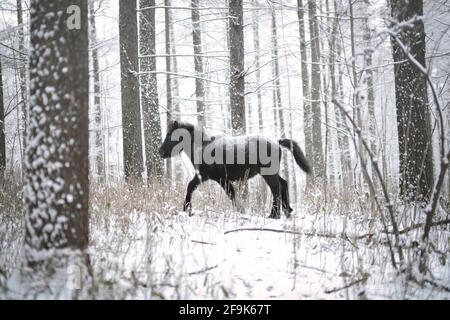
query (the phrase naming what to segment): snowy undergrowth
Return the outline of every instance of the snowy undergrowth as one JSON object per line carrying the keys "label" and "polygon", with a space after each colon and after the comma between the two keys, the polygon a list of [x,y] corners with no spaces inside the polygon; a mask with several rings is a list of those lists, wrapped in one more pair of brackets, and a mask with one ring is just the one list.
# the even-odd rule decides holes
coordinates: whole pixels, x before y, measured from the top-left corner
{"label": "snowy undergrowth", "polygon": [[[405,272],[398,272],[392,266],[387,238],[383,230],[379,214],[374,212],[363,196],[347,195],[349,199],[328,197],[327,201],[320,195],[302,195],[291,219],[267,220],[270,207],[270,195],[263,189],[254,194],[260,198],[257,202],[251,195],[249,202],[241,204],[246,209],[240,211],[233,208],[221,190],[211,182],[200,187],[193,197],[193,217],[180,211],[184,195],[184,186],[129,189],[122,185],[106,188],[94,187],[91,193],[90,246],[89,250],[95,279],[95,289],[89,298],[106,299],[215,299],[220,298],[241,299],[450,299],[450,293],[435,284],[450,287],[450,271],[448,260],[450,232],[442,226],[433,229],[431,242],[435,245],[429,260],[431,273],[427,276],[434,284],[419,285],[408,278],[411,274],[420,279],[417,269],[418,255],[416,241],[420,240],[421,228],[401,235],[405,256]],[[11,205],[2,207],[0,274],[0,295],[6,298],[19,296],[21,292],[12,290],[7,285],[13,270],[18,267],[22,237],[22,213]],[[400,230],[424,220],[420,212],[398,208]]]}

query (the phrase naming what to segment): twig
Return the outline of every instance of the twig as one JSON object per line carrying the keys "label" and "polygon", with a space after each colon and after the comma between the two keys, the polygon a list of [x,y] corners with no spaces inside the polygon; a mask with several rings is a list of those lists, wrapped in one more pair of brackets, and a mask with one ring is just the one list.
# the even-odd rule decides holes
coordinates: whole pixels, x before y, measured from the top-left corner
{"label": "twig", "polygon": [[[405,234],[414,230],[422,228],[424,225],[424,223],[420,223],[407,227],[402,230],[398,231],[399,235]],[[443,225],[450,224],[450,219],[445,219],[447,220],[438,221],[431,224],[431,227],[434,227]],[[369,237],[373,237],[376,233],[368,233],[358,236],[354,237],[354,239],[359,240]],[[387,233],[392,234],[393,232],[394,231],[390,231]]]}
{"label": "twig", "polygon": [[450,288],[441,284],[437,283],[434,281],[428,279],[424,279],[420,281],[416,278],[414,276],[410,276],[409,279],[413,282],[422,287],[425,284],[429,284],[433,287],[447,292],[450,292]]}
{"label": "twig", "polygon": [[336,292],[347,289],[353,286],[363,282],[367,281],[368,277],[368,276],[365,277],[360,279],[352,282],[347,285],[343,287],[331,289],[324,290],[326,294],[330,294]]}
{"label": "twig", "polygon": [[195,272],[188,273],[189,276],[201,274],[209,271],[214,269],[218,267],[218,265],[214,265],[216,266],[209,267]]}
{"label": "twig", "polygon": [[199,244],[208,245],[216,245],[216,243],[212,243],[201,241],[195,240],[191,240],[191,242]]}
{"label": "twig", "polygon": [[287,230],[282,230],[266,228],[241,228],[237,229],[231,230],[224,232],[225,236],[227,234],[246,231],[258,231],[271,232],[289,234],[297,235],[310,236],[314,236],[328,238],[343,238],[343,236],[341,235],[336,235],[328,233],[312,233],[314,232],[306,233]]}

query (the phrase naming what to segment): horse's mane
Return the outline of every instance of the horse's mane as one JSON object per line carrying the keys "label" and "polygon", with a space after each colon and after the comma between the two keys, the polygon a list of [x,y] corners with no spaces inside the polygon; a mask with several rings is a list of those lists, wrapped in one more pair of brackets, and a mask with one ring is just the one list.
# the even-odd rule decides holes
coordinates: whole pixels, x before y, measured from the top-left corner
{"label": "horse's mane", "polygon": [[[210,137],[210,135],[204,130],[202,130],[194,125],[190,123],[180,121],[173,121],[168,125],[167,132],[171,132],[176,129],[184,129],[188,130],[191,134],[202,134],[202,140],[205,142],[209,142],[214,141],[215,137]],[[176,122],[177,125],[175,129],[175,123]]]}

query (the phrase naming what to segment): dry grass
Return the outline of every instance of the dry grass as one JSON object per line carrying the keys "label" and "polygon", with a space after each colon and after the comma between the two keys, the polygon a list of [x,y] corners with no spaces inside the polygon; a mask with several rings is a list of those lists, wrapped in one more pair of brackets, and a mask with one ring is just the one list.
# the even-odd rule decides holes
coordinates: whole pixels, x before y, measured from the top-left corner
{"label": "dry grass", "polygon": [[[268,189],[257,180],[252,180],[248,200],[240,201],[245,213],[234,209],[223,190],[216,184],[211,182],[201,185],[193,196],[193,218],[181,213],[187,181],[175,184],[165,183],[148,186],[130,186],[120,182],[108,185],[92,185],[90,195],[90,243],[89,250],[95,282],[94,289],[88,297],[120,299],[125,298],[226,298],[241,297],[240,285],[233,278],[224,278],[216,270],[217,242],[233,238],[224,238],[223,232],[228,229],[272,227],[272,222],[266,219],[270,211],[271,199]],[[417,293],[419,297],[440,297],[441,290],[434,287],[424,295],[424,289],[415,283],[405,280],[408,276],[394,272],[390,264],[390,257],[380,220],[380,213],[375,210],[367,195],[354,192],[340,193],[329,187],[326,197],[319,191],[299,195],[295,217],[289,221],[284,219],[274,226],[280,230],[289,230],[291,234],[281,235],[280,246],[288,248],[290,253],[285,258],[289,267],[289,277],[293,277],[293,289],[298,278],[303,276],[308,268],[317,273],[319,269],[320,276],[308,277],[328,288],[312,287],[311,297],[319,297],[326,292],[336,298],[366,298],[372,291],[372,297],[414,298]],[[20,262],[18,258],[22,241],[22,208],[20,183],[3,182],[0,191],[0,249],[0,287],[5,291],[7,280]],[[430,253],[430,270],[437,270],[441,276],[436,280],[439,285],[449,286],[449,273],[445,272],[449,249],[449,234],[444,225],[432,232],[433,249]],[[418,260],[416,242],[420,241],[421,229],[415,229],[401,237],[405,253],[405,269],[409,275],[414,274]],[[419,210],[397,205],[399,227],[404,228],[423,220]],[[339,262],[337,266],[326,264],[331,257]],[[312,257],[323,256],[328,259],[319,259],[314,267]],[[243,280],[245,286],[259,285]],[[261,233],[258,237],[273,237],[269,234]],[[447,217],[445,211],[441,210],[440,218]],[[418,281],[426,288],[431,285]],[[259,293],[257,288],[250,292]],[[371,234],[365,238],[360,235]]]}

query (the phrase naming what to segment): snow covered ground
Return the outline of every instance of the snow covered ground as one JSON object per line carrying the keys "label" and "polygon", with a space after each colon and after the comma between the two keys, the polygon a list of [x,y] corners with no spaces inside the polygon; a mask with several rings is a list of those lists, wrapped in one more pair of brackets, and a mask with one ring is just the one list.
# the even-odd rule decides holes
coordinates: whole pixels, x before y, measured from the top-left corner
{"label": "snow covered ground", "polygon": [[[149,197],[142,191],[105,190],[94,192],[91,221],[91,239],[90,252],[97,289],[94,298],[133,299],[450,299],[450,292],[432,285],[420,286],[408,280],[406,274],[420,275],[415,269],[417,264],[417,250],[412,243],[420,237],[420,229],[404,235],[402,239],[405,252],[405,264],[408,272],[399,273],[392,267],[389,250],[377,216],[348,210],[336,199],[327,204],[311,201],[296,205],[293,219],[267,220],[269,207],[248,206],[243,214],[232,208],[216,187],[205,185],[194,196],[194,208],[192,217],[178,210],[183,197],[182,190],[163,191]],[[16,235],[21,226],[15,226],[15,237],[5,235],[13,229],[2,227],[1,268],[0,282],[3,288],[0,297],[17,297],[23,294],[9,278],[15,266],[19,266],[21,236]],[[436,249],[430,256],[433,283],[450,287],[450,271],[448,259],[450,232],[441,228],[432,234]],[[175,194],[175,201],[166,201]],[[405,218],[405,227],[411,222]],[[374,236],[363,236],[371,232]]]}

